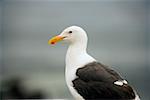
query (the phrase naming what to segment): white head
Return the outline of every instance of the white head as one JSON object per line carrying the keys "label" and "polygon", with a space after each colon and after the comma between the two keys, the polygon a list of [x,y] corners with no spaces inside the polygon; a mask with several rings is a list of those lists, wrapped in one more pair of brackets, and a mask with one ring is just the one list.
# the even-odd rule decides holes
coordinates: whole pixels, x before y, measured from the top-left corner
{"label": "white head", "polygon": [[62,40],[67,41],[71,44],[78,43],[82,43],[80,42],[85,43],[87,43],[87,38],[88,40],[86,32],[80,27],[76,26],[72,26],[70,27],[69,27],[62,31],[63,32],[59,35],[54,37],[47,42],[50,44],[55,44],[57,42]]}

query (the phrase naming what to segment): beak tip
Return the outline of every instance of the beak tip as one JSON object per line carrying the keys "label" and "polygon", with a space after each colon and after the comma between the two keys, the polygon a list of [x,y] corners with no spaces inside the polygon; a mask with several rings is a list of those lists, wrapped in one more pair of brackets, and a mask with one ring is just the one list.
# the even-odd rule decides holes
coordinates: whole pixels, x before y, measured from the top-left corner
{"label": "beak tip", "polygon": [[62,40],[63,38],[64,37],[56,36],[54,37],[49,40],[48,41],[49,46],[50,44],[53,45]]}
{"label": "beak tip", "polygon": [[50,41],[48,41],[49,46],[50,45],[53,45],[57,43]]}

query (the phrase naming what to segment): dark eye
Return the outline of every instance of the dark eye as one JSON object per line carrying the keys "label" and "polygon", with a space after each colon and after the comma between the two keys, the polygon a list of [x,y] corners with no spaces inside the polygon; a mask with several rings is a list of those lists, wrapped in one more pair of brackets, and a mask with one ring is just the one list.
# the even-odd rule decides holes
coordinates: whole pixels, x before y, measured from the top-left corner
{"label": "dark eye", "polygon": [[69,33],[72,33],[72,31],[69,31]]}

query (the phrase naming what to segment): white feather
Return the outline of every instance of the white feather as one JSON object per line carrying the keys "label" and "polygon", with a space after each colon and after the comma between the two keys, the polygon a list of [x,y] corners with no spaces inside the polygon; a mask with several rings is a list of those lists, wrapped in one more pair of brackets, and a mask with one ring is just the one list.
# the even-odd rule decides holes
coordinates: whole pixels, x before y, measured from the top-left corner
{"label": "white feather", "polygon": [[123,86],[123,82],[119,80],[120,81],[115,81],[114,84],[116,85]]}
{"label": "white feather", "polygon": [[129,83],[125,80],[123,80],[124,85],[125,84],[127,84]]}

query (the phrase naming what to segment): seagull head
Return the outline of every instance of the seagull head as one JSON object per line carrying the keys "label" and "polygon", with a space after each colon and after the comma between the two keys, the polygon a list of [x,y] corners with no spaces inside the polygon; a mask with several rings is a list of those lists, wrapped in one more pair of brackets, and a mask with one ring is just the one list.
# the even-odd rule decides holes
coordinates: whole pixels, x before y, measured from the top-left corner
{"label": "seagull head", "polygon": [[48,44],[56,44],[58,42],[64,40],[62,41],[67,41],[71,44],[76,43],[87,42],[87,35],[85,31],[80,27],[76,26],[71,26],[69,27],[68,27],[62,31],[59,35],[55,36],[48,40]]}

